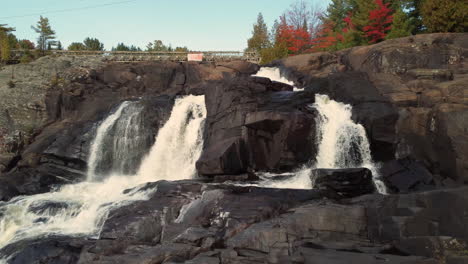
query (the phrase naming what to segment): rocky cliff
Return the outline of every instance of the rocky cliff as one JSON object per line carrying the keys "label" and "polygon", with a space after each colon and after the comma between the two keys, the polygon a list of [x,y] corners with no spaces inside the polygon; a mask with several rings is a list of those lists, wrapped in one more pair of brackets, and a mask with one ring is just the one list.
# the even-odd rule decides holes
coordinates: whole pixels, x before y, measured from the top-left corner
{"label": "rocky cliff", "polygon": [[[387,41],[371,46],[357,47],[335,53],[318,53],[295,56],[273,64],[279,66],[288,77],[309,91],[328,94],[333,98],[353,105],[353,118],[364,125],[371,140],[374,157],[381,161],[408,158],[414,159],[421,163],[433,174],[439,176],[441,181],[448,179],[458,182],[466,182],[468,173],[468,103],[467,99],[468,67],[466,62],[468,42],[467,34],[429,34]],[[398,184],[398,179],[390,175],[389,181]]]}
{"label": "rocky cliff", "polygon": [[[149,200],[135,202],[113,210],[103,224],[101,236],[95,239],[55,236],[13,243],[0,250],[0,254],[12,255],[11,263],[290,263],[440,263],[455,264],[468,262],[467,196],[468,166],[468,110],[467,91],[468,69],[465,62],[468,52],[468,34],[432,34],[387,41],[372,46],[358,47],[334,53],[315,53],[291,57],[272,64],[304,91],[292,92],[294,87],[251,75],[260,69],[257,65],[242,62],[222,63],[158,63],[110,64],[78,58],[44,58],[31,64],[15,66],[15,88],[7,86],[13,69],[11,65],[0,72],[0,92],[4,96],[0,105],[0,123],[4,129],[1,152],[0,200],[8,200],[17,195],[46,192],[58,184],[82,181],[86,171],[89,146],[98,123],[123,100],[142,100],[149,134],[155,135],[168,118],[175,96],[191,94],[204,95],[207,109],[203,152],[197,163],[199,179],[176,182],[161,181],[136,187],[142,189],[155,189]],[[306,190],[274,189],[213,182],[255,180],[259,171],[278,173],[289,172],[313,160],[317,153],[316,130],[317,111],[311,107],[317,93],[328,94],[332,99],[353,105],[353,119],[364,126],[369,137],[374,160],[379,161],[381,174],[391,194],[383,195],[374,193],[368,170],[338,171],[321,170],[316,189]],[[28,106],[32,97],[38,109]],[[58,70],[51,65],[61,65]]]}

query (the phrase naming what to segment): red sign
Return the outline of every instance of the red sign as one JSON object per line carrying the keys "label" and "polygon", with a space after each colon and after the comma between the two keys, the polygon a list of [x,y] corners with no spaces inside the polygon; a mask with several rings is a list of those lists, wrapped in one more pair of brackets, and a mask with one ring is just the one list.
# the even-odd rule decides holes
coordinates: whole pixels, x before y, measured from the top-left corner
{"label": "red sign", "polygon": [[193,54],[188,54],[188,61],[203,61],[203,53],[191,53]]}

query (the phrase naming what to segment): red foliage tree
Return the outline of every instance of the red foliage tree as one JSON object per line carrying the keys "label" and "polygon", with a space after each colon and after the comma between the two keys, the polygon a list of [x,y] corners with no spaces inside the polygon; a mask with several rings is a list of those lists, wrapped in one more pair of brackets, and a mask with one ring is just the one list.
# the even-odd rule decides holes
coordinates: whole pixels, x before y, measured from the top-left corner
{"label": "red foliage tree", "polygon": [[334,23],[332,22],[329,22],[322,24],[317,35],[318,37],[312,40],[313,48],[314,51],[318,51],[321,50],[326,49],[337,44],[337,42],[342,41],[343,38],[341,34],[338,34],[333,31],[334,27]]}
{"label": "red foliage tree", "polygon": [[286,47],[291,54],[298,54],[306,51],[311,48],[311,37],[310,33],[306,30],[302,28],[297,28],[292,25],[288,25],[284,18],[282,19],[280,24],[278,28],[278,41]]}
{"label": "red foliage tree", "polygon": [[352,12],[349,12],[347,16],[342,20],[346,23],[346,27],[343,30],[344,33],[346,33],[351,30],[354,30],[355,28],[355,27],[352,21]]}
{"label": "red foliage tree", "polygon": [[393,16],[391,15],[393,10],[389,8],[388,9],[389,3],[384,4],[382,0],[374,0],[378,7],[375,9],[370,11],[369,16],[370,25],[364,27],[363,29],[366,34],[366,36],[370,38],[370,43],[375,43],[379,41],[384,40],[386,36],[388,31],[391,30],[391,25],[393,21]]}

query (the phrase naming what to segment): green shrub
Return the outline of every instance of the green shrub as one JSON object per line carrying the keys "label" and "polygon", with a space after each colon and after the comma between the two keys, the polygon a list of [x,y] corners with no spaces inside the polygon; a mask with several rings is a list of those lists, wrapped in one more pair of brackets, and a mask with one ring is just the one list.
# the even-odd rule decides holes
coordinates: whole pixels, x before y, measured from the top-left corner
{"label": "green shrub", "polygon": [[23,54],[25,55],[22,55],[20,59],[20,63],[28,63],[32,61],[33,61],[33,59],[32,55],[28,54]]}

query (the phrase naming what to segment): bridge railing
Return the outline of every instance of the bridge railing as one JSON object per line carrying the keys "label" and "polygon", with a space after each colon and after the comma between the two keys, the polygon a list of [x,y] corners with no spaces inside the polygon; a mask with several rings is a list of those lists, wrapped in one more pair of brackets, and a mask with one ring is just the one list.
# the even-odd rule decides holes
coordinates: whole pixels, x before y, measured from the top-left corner
{"label": "bridge railing", "polygon": [[[260,59],[257,53],[253,52],[227,51],[200,51],[178,52],[174,51],[170,52],[150,51],[92,51],[82,50],[78,51],[58,50],[53,50],[45,52],[47,55],[58,56],[102,56],[105,60],[114,61],[187,61],[189,54],[203,54],[203,61],[222,61],[243,60],[258,63]],[[27,52],[33,52],[35,51],[17,50],[13,50],[11,58],[19,58]]]}

